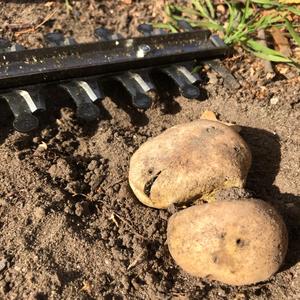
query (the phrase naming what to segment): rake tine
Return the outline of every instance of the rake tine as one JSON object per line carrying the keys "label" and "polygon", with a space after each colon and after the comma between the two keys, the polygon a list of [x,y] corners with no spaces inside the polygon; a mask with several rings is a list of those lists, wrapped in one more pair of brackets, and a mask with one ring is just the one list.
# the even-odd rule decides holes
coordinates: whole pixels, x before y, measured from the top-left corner
{"label": "rake tine", "polygon": [[40,86],[27,86],[26,88],[19,90],[23,94],[27,93],[28,94],[26,98],[25,98],[27,103],[29,107],[31,112],[34,113],[38,111],[45,111],[46,109],[45,101],[43,96],[41,95],[40,90]]}
{"label": "rake tine", "polygon": [[[25,133],[37,128],[39,124],[38,120],[33,114],[35,111],[46,108],[39,93],[39,87],[35,86],[34,88],[27,87],[23,89],[17,89],[1,94],[0,97],[6,100],[14,116],[13,127],[18,131]],[[11,43],[9,40],[4,39],[0,39],[0,52],[6,53],[7,52],[13,52],[20,51],[25,49],[23,46],[15,43]]]}
{"label": "rake tine", "polygon": [[197,83],[198,79],[183,65],[174,65],[163,68],[158,69],[172,78],[173,80],[179,88],[181,94],[186,98],[191,99],[195,99],[199,98],[200,94],[200,92],[199,88],[192,84]]}
{"label": "rake tine", "polygon": [[60,84],[61,87],[67,91],[74,101],[76,105],[77,109],[76,113],[78,117],[86,121],[93,121],[97,119],[100,115],[100,111],[98,107],[93,102],[97,100],[101,97],[97,92],[95,93],[96,89],[92,89],[90,84],[85,81],[74,80],[70,82]]}
{"label": "rake tine", "polygon": [[[160,71],[168,75],[175,82],[178,87],[181,94],[185,97],[189,99],[194,99],[199,98],[200,94],[200,89],[193,85],[193,84],[197,83],[200,79],[198,74],[194,74],[190,71],[193,67],[193,63],[187,61],[187,63],[158,68]],[[159,28],[159,32],[154,29],[152,25],[146,24],[140,24],[138,29],[144,36],[148,36],[158,34],[167,33],[163,30]]]}
{"label": "rake tine", "polygon": [[144,24],[140,24],[137,28],[137,30],[145,36],[158,35],[164,35],[168,33],[164,30],[160,28],[155,28],[150,24],[142,23]]}
{"label": "rake tine", "polygon": [[77,44],[77,43],[75,39],[71,37],[64,37],[64,35],[62,33],[58,32],[53,32],[46,34],[44,37],[47,43],[50,47],[60,46],[64,46],[73,45]]}
{"label": "rake tine", "polygon": [[[0,95],[0,97],[4,98],[7,102],[14,116],[13,126],[17,131],[25,133],[35,129],[39,126],[39,122],[37,118],[32,114],[31,109],[33,109],[34,103],[30,95],[27,91],[23,90],[14,90],[14,91]],[[27,104],[31,102],[31,107]]]}
{"label": "rake tine", "polygon": [[23,46],[15,43],[11,43],[9,40],[2,38],[0,38],[0,53],[11,52],[20,51],[26,49]]}
{"label": "rake tine", "polygon": [[[128,92],[130,94],[132,103],[136,108],[147,109],[151,106],[152,102],[151,98],[146,94],[155,89],[146,70],[141,70],[143,71],[139,73],[135,72],[131,72],[127,71],[113,77],[121,83]],[[111,40],[116,40],[121,38],[121,35],[117,34],[111,34],[110,31],[102,27],[95,30],[95,35],[98,39],[106,41]]]}
{"label": "rake tine", "polygon": [[186,31],[193,31],[193,28],[187,21],[183,20],[179,20],[177,23],[181,29],[185,30]]}
{"label": "rake tine", "polygon": [[[61,83],[60,86],[71,96],[75,103],[77,108],[77,112],[76,113],[78,117],[86,121],[93,121],[97,119],[100,115],[100,111],[98,107],[93,103],[100,99],[104,98],[104,95],[100,89],[96,80],[71,80],[73,81]],[[69,37],[65,38],[63,34],[58,32],[53,32],[55,33],[50,33],[45,36],[46,41],[48,42],[49,46],[60,46],[75,45],[76,43],[76,39]]]}
{"label": "rake tine", "polygon": [[47,43],[50,47],[60,46],[64,45],[64,43],[65,39],[63,34],[59,32],[53,32],[46,34],[44,37]]}
{"label": "rake tine", "polygon": [[105,41],[115,40],[123,38],[122,37],[122,35],[118,34],[111,33],[109,30],[103,27],[98,27],[100,28],[95,29],[94,33],[97,39]]}
{"label": "rake tine", "polygon": [[153,29],[153,26],[150,24],[144,24],[146,23],[138,25],[137,30],[145,36],[149,36],[152,35],[154,27]]}
{"label": "rake tine", "polygon": [[[217,73],[223,78],[225,86],[226,86],[230,89],[237,89],[241,86],[238,82],[228,69],[223,65],[219,59],[216,59],[212,60],[206,60],[202,63],[207,65],[213,70]],[[186,31],[191,31],[195,30],[193,28],[187,21],[183,20],[179,20],[178,23],[179,27]],[[223,41],[218,38],[215,35],[214,40],[217,44],[219,43],[223,43]]]}
{"label": "rake tine", "polygon": [[11,42],[8,40],[4,38],[0,38],[0,53],[6,52],[9,51],[9,50],[11,46]]}
{"label": "rake tine", "polygon": [[205,61],[205,64],[209,65],[208,66],[222,77],[224,81],[224,84],[227,88],[232,89],[238,89],[240,86],[239,82],[236,79],[227,68],[223,65],[219,59],[215,59],[213,60],[209,60]]}
{"label": "rake tine", "polygon": [[[152,102],[150,97],[145,93],[151,90],[150,89],[150,88],[147,84],[140,76],[140,75],[135,73],[126,72],[121,74],[114,77],[115,79],[121,83],[131,96],[133,106],[137,108],[143,109],[147,109],[151,106]],[[138,80],[136,76],[140,77],[140,81]]]}

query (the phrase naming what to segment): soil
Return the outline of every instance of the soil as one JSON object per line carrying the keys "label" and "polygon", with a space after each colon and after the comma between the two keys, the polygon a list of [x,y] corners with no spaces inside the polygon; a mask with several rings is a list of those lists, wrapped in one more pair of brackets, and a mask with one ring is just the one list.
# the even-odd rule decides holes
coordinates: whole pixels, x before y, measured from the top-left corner
{"label": "soil", "polygon": [[[51,91],[48,101],[49,111],[41,116],[41,128],[27,135],[13,131],[11,124],[12,118],[5,115],[5,108],[1,108],[0,157],[0,299],[284,299],[300,299],[300,293],[300,123],[300,82],[293,70],[272,80],[266,79],[261,63],[241,52],[223,61],[242,84],[238,91],[228,90],[220,77],[210,71],[201,73],[204,101],[186,99],[178,95],[173,86],[164,77],[156,80],[161,91],[159,103],[145,112],[135,110],[130,104],[128,97],[121,89],[111,86],[107,88],[109,96],[99,103],[102,113],[101,120],[95,124],[83,124],[76,119],[71,100],[66,95]],[[289,233],[289,248],[287,257],[281,270],[268,281],[251,286],[235,287],[192,277],[183,272],[172,259],[166,246],[166,224],[174,209],[158,210],[145,207],[134,197],[128,185],[128,166],[131,155],[143,142],[173,125],[198,119],[205,110],[217,112],[221,120],[234,122],[242,126],[241,134],[250,145],[253,155],[253,163],[247,182],[247,192],[233,191],[225,192],[223,197],[229,198],[247,194],[264,199],[278,208],[287,224]],[[81,42],[93,40],[93,30],[98,26],[105,26],[125,35],[136,35],[136,27],[139,23],[161,20],[163,1],[89,1],[74,1],[72,12],[68,15],[63,1],[2,1],[0,5],[1,34],[28,47],[42,47],[42,35],[57,28]],[[21,32],[41,23],[54,9],[58,9],[51,19],[32,32]]]}

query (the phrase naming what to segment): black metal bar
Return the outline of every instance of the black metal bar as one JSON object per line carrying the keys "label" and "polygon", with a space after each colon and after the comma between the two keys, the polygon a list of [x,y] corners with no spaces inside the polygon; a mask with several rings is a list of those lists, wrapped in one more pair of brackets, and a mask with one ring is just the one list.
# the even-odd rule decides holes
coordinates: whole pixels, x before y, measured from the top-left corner
{"label": "black metal bar", "polygon": [[222,41],[208,31],[204,30],[198,30],[198,31],[134,38],[74,45],[20,51],[16,52],[0,53],[0,89],[8,89],[21,86],[91,76],[95,76],[110,73],[120,72],[126,70],[176,63],[188,60],[214,58],[228,54],[228,49]]}

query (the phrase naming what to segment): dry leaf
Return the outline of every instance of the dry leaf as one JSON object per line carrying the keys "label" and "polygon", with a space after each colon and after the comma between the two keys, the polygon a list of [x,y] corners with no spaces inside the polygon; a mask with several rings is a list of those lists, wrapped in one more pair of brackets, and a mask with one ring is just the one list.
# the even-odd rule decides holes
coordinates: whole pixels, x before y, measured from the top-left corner
{"label": "dry leaf", "polygon": [[217,121],[218,122],[226,125],[230,127],[236,131],[236,132],[240,132],[241,131],[241,127],[235,124],[221,121],[219,120],[218,119],[216,115],[213,111],[209,111],[207,110],[203,112],[200,118],[201,119],[213,121]]}
{"label": "dry leaf", "polygon": [[205,110],[207,111],[204,111],[200,118],[201,119],[216,121],[218,121],[218,120],[215,113],[211,111]]}

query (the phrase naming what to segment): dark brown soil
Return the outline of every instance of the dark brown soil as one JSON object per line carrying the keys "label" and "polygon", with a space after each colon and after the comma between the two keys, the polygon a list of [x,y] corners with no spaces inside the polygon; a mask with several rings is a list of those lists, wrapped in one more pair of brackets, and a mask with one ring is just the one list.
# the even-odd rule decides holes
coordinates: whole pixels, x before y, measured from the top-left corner
{"label": "dark brown soil", "polygon": [[[270,82],[265,77],[259,62],[240,54],[225,61],[242,84],[241,90],[228,91],[214,73],[203,74],[203,87],[207,93],[205,101],[187,100],[172,92],[171,97],[164,92],[160,101],[165,104],[150,109],[145,113],[137,111],[130,106],[126,95],[117,89],[99,104],[103,113],[101,121],[97,124],[80,124],[75,118],[71,100],[62,95],[53,93],[49,99],[49,112],[43,116],[41,128],[27,136],[13,131],[1,107],[0,162],[0,299],[284,299],[300,299],[300,133],[300,81],[291,71],[285,79],[282,75]],[[129,159],[133,152],[147,139],[158,134],[170,126],[199,118],[204,110],[211,110],[218,113],[221,120],[235,122],[242,126],[242,135],[249,144],[253,154],[253,166],[249,175],[247,186],[249,193],[275,205],[283,215],[288,227],[290,242],[287,258],[282,269],[267,282],[247,287],[233,287],[190,277],[177,267],[169,254],[166,243],[166,223],[173,210],[168,211],[151,209],[140,204],[129,189],[127,180]],[[60,29],[67,34],[72,34],[81,42],[91,40],[95,26],[105,25],[124,34],[136,34],[135,26],[139,23],[161,18],[163,1],[141,1],[98,1],[75,1],[73,13],[68,16],[62,2],[28,1],[5,1],[0,4],[1,34],[31,47],[42,47],[42,35],[54,29]],[[49,21],[32,33],[16,34],[31,25],[38,25],[55,8],[59,9]],[[159,84],[164,91],[172,87],[163,79]],[[229,198],[237,193],[233,191],[225,194]]]}

